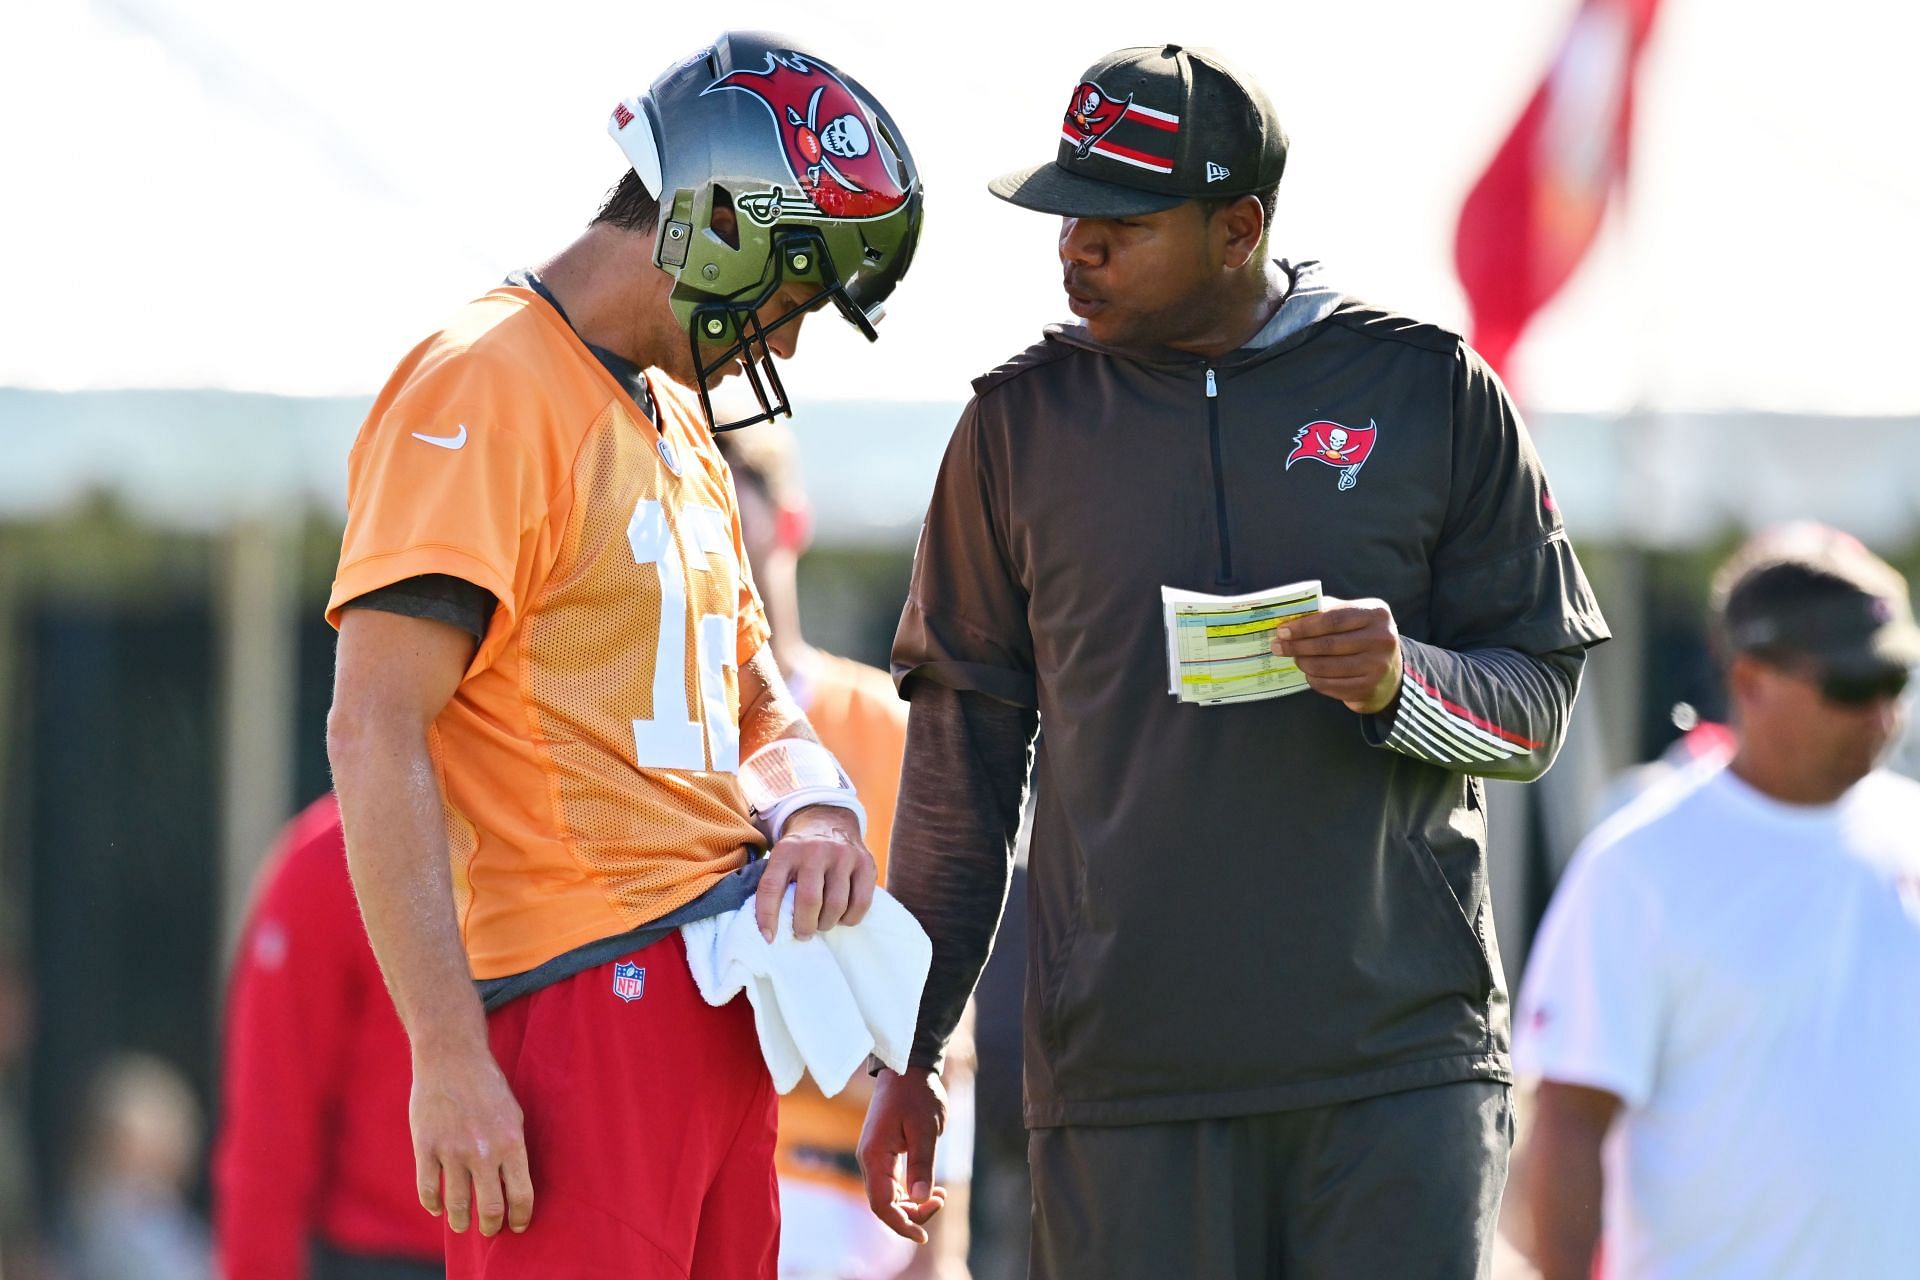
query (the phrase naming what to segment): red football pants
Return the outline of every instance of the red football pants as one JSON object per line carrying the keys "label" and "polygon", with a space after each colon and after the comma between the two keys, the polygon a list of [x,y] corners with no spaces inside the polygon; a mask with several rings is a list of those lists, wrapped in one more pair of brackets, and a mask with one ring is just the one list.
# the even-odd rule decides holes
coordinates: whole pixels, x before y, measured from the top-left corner
{"label": "red football pants", "polygon": [[[513,1001],[488,1015],[492,1050],[523,1110],[535,1201],[531,1225],[524,1234],[445,1234],[449,1279],[634,1280],[775,1280],[779,1205],[773,1166],[777,1101],[757,1040],[750,1004],[741,997],[718,1009],[704,1003],[688,970],[683,941],[677,932],[651,946]],[[622,961],[642,968],[644,977],[614,971]]]}

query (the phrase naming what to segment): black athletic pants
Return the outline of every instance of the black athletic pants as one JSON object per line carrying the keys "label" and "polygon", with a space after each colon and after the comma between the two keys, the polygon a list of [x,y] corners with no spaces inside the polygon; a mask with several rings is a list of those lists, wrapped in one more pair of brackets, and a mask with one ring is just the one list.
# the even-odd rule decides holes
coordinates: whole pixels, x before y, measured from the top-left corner
{"label": "black athletic pants", "polygon": [[1467,1082],[1394,1094],[1326,1107],[1228,1119],[1127,1126],[1072,1126],[1034,1130],[1029,1143],[1035,1200],[1030,1280],[1486,1280],[1513,1131],[1509,1087],[1494,1082]]}

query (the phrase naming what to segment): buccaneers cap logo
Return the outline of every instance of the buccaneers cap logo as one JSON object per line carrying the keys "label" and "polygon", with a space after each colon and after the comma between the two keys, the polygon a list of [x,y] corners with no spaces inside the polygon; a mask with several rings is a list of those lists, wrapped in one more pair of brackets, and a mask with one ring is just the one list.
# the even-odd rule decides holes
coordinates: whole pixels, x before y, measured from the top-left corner
{"label": "buccaneers cap logo", "polygon": [[798,53],[768,53],[766,71],[735,71],[711,84],[703,93],[732,89],[750,94],[768,108],[778,131],[790,169],[808,200],[820,213],[837,218],[871,218],[893,212],[902,206],[908,196],[900,181],[896,161],[871,108],[830,71]]}
{"label": "buccaneers cap logo", "polygon": [[1285,469],[1289,470],[1296,461],[1310,459],[1341,470],[1337,489],[1344,491],[1354,487],[1359,471],[1370,455],[1376,441],[1377,425],[1371,420],[1366,428],[1348,428],[1332,421],[1320,420],[1305,425],[1294,435],[1295,446],[1286,460]]}
{"label": "buccaneers cap logo", "polygon": [[1062,137],[1073,146],[1076,161],[1098,156],[1166,175],[1173,171],[1173,158],[1145,150],[1141,146],[1160,144],[1146,141],[1140,146],[1123,145],[1112,136],[1123,120],[1136,125],[1134,142],[1180,132],[1180,117],[1135,103],[1132,93],[1124,99],[1113,98],[1094,82],[1088,81],[1077,85],[1063,120]]}
{"label": "buccaneers cap logo", "polygon": [[1094,146],[1124,118],[1132,101],[1131,94],[1123,101],[1112,99],[1094,82],[1083,82],[1076,88],[1065,117],[1065,128],[1070,133],[1078,135],[1075,154],[1077,159],[1086,159]]}

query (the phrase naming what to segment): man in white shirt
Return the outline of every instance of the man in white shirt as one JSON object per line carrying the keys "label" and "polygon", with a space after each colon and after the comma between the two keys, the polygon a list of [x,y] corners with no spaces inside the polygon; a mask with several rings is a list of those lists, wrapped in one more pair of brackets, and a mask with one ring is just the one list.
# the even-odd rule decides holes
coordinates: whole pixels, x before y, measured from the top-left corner
{"label": "man in white shirt", "polygon": [[1920,1274],[1920,785],[1877,768],[1904,715],[1900,699],[1920,649],[1906,586],[1897,573],[1848,536],[1817,528],[1753,543],[1720,573],[1714,603],[1738,748],[1730,764],[1706,763],[1659,786],[1599,828],[1577,855],[1544,921],[1523,986],[1516,1027],[1516,1068],[1541,1080],[1524,1185],[1535,1225],[1534,1254],[1547,1280],[1586,1280],[1604,1222],[1603,1274],[1610,1278],[1748,1277],[1869,1279]]}

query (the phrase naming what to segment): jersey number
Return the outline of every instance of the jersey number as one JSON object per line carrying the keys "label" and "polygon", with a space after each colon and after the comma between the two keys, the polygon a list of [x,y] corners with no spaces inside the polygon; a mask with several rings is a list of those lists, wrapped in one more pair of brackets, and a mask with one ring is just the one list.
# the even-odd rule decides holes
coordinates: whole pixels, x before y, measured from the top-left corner
{"label": "jersey number", "polygon": [[643,499],[636,507],[627,533],[636,564],[657,566],[660,590],[659,624],[652,683],[653,718],[633,720],[637,764],[643,768],[736,772],[739,764],[739,728],[727,702],[726,671],[735,666],[735,622],[732,616],[706,613],[694,619],[701,721],[681,718],[687,706],[685,674],[689,591],[685,565],[689,559],[697,573],[713,573],[709,555],[735,556],[725,514],[712,507],[682,506],[677,517],[693,546],[684,561],[661,502]]}

